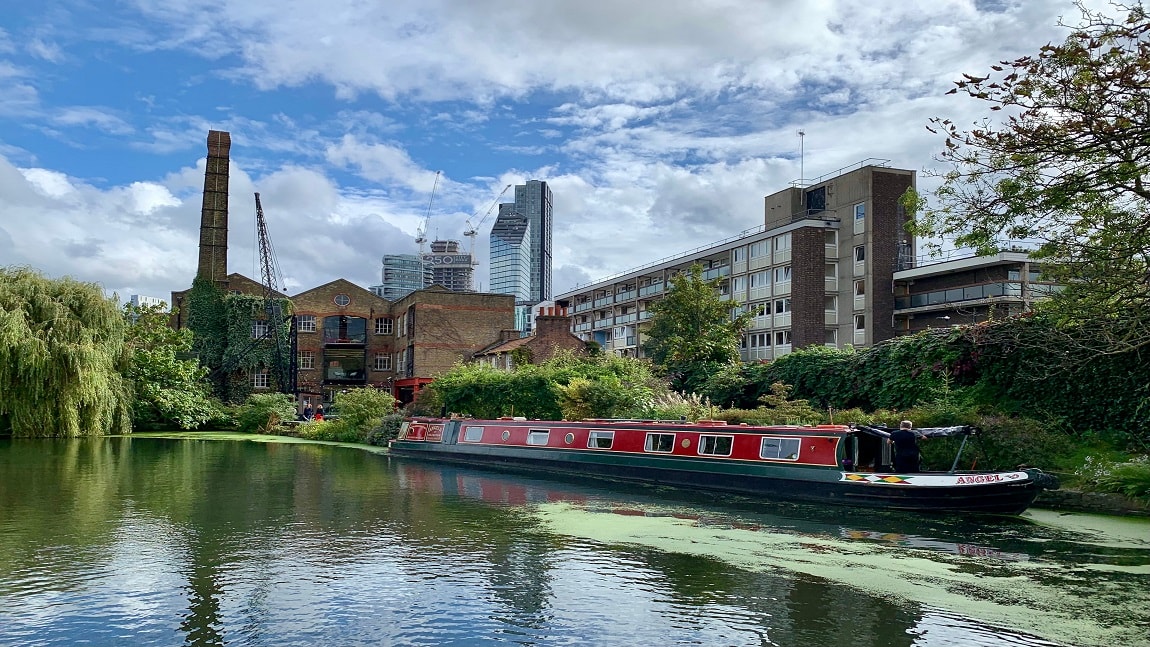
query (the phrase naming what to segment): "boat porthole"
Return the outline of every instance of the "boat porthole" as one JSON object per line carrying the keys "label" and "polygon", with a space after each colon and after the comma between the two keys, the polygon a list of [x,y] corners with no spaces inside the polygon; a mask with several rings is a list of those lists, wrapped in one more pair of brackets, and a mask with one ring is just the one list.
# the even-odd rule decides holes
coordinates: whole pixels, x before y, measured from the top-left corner
{"label": "boat porthole", "polygon": [[503,441],[505,441],[509,439],[510,435],[510,431],[505,429],[502,433],[501,437]]}
{"label": "boat porthole", "polygon": [[570,444],[573,443],[574,439],[574,434],[572,433],[567,433],[564,438],[566,444]]}
{"label": "boat porthole", "polygon": [[689,448],[691,444],[691,443],[690,439],[683,439],[682,443],[681,443],[683,448]]}

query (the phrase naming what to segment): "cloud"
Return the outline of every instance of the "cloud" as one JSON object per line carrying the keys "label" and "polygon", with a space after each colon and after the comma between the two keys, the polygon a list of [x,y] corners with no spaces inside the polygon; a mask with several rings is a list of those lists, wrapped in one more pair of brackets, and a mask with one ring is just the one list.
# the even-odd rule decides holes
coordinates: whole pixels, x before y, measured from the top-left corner
{"label": "cloud", "polygon": [[108,134],[121,135],[133,133],[135,129],[123,119],[107,109],[85,106],[75,106],[62,109],[51,118],[53,122],[62,126],[91,126]]}
{"label": "cloud", "polygon": [[[478,219],[505,184],[547,179],[555,195],[555,290],[709,244],[762,223],[762,198],[803,176],[812,178],[875,156],[901,168],[927,168],[941,143],[922,127],[932,115],[970,124],[986,110],[978,102],[942,96],[955,78],[1062,38],[1055,19],[1073,6],[1063,1],[974,3],[968,0],[845,2],[826,0],[581,0],[393,0],[380,4],[351,0],[134,0],[129,12],[98,17],[32,47],[0,30],[0,116],[19,129],[85,142],[102,133],[118,135],[91,145],[93,159],[120,154],[137,166],[107,181],[100,166],[83,167],[33,139],[0,135],[0,227],[16,244],[0,251],[0,258],[35,259],[56,271],[87,274],[118,290],[165,291],[190,285],[203,179],[203,142],[208,128],[230,130],[233,136],[231,268],[258,278],[252,193],[259,190],[289,292],[344,277],[366,286],[378,281],[380,255],[417,251],[412,237],[426,217],[435,170],[443,171],[430,213],[429,235],[460,240],[468,217]],[[87,55],[111,78],[140,84],[118,98],[103,85],[61,97],[85,79]],[[55,233],[16,236],[19,223],[38,218]],[[489,220],[474,243],[479,261],[486,260]],[[52,68],[44,63],[65,48],[68,54]]]}

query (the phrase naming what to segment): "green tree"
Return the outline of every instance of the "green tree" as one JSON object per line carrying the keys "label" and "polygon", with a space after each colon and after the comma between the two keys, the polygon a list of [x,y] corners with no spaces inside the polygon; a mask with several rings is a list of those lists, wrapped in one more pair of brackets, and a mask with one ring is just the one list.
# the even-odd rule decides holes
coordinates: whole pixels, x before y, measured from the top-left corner
{"label": "green tree", "polygon": [[100,286],[68,278],[50,279],[29,268],[0,268],[0,394],[0,432],[10,430],[15,436],[74,436],[129,432],[130,390],[122,375],[127,363],[124,340],[125,323],[114,301],[105,297]]}
{"label": "green tree", "polygon": [[134,426],[160,428],[176,426],[185,429],[195,428],[207,422],[218,410],[211,398],[206,378],[207,371],[194,359],[180,358],[192,349],[192,334],[189,329],[175,330],[169,326],[169,314],[159,306],[137,307],[129,303],[124,305],[123,313],[126,323],[126,344],[130,355],[125,375],[133,391],[132,418]]}
{"label": "green tree", "polygon": [[744,312],[731,316],[732,303],[721,300],[716,289],[718,281],[703,280],[701,266],[695,263],[687,272],[673,277],[665,297],[649,306],[653,316],[643,342],[643,351],[671,380],[672,387],[681,393],[698,392],[704,385],[709,375],[739,361],[739,343],[742,332],[746,329],[755,313]]}
{"label": "green tree", "polygon": [[1113,5],[1127,12],[1116,19],[1078,5],[1083,17],[1063,43],[1046,45],[1035,55],[995,64],[987,76],[965,75],[949,93],[964,93],[1006,116],[1000,123],[986,119],[968,128],[937,117],[928,128],[945,136],[945,147],[938,159],[951,167],[936,193],[937,205],[908,195],[910,206],[922,209],[913,223],[917,234],[953,239],[957,245],[987,253],[1019,245],[1038,245],[1034,258],[1051,260],[1043,268],[1045,276],[1068,286],[1042,307],[1065,324],[1091,328],[1092,352],[1123,352],[1150,344],[1150,130],[1150,19],[1142,6]]}

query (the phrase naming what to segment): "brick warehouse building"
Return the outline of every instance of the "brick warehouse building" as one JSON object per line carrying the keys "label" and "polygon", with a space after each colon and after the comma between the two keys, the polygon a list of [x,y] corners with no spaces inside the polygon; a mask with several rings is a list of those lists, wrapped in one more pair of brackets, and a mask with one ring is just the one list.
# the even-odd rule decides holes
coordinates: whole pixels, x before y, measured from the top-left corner
{"label": "brick warehouse building", "polygon": [[393,303],[341,278],[290,297],[295,311],[298,352],[297,385],[302,400],[330,402],[340,389],[365,386],[387,389],[402,403],[411,402],[418,390],[459,361],[470,359],[473,353],[491,344],[503,329],[514,323],[514,298],[509,295],[451,292],[439,286],[413,292]]}
{"label": "brick warehouse building", "polygon": [[[342,278],[290,297],[274,291],[274,296],[291,300],[295,325],[298,405],[328,403],[342,389],[369,386],[387,389],[402,403],[408,403],[432,378],[499,340],[501,331],[515,326],[514,296],[466,292],[450,292],[438,285],[413,292],[393,302],[380,297]],[[206,166],[197,276],[210,279],[227,293],[263,297],[267,291],[262,283],[227,270],[228,181],[230,134],[212,130],[208,137],[208,162]],[[187,324],[186,302],[187,290],[172,292],[172,326],[179,330]],[[254,390],[269,389],[266,366],[248,375]],[[261,339],[268,329],[259,321],[252,321],[252,339]]]}

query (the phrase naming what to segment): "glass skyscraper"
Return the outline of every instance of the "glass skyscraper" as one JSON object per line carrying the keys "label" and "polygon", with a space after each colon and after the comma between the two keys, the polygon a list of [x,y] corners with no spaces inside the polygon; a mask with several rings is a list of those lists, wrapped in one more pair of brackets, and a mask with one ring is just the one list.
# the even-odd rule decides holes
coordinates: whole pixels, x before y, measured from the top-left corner
{"label": "glass skyscraper", "polygon": [[[529,300],[534,303],[551,299],[552,259],[552,192],[545,181],[531,180],[524,185],[515,185],[514,212],[527,218],[530,225],[530,269],[531,283]],[[504,213],[502,204],[500,214]]]}
{"label": "glass skyscraper", "polygon": [[423,263],[419,255],[407,254],[385,255],[382,259],[381,285],[373,286],[368,290],[383,298],[394,301],[416,290],[422,289],[431,283],[431,268]]}
{"label": "glass skyscraper", "polygon": [[490,292],[500,294],[509,294],[515,296],[517,302],[529,302],[532,298],[532,263],[531,244],[532,228],[529,220],[526,216],[516,213],[514,204],[501,204],[498,216],[490,234]]}

